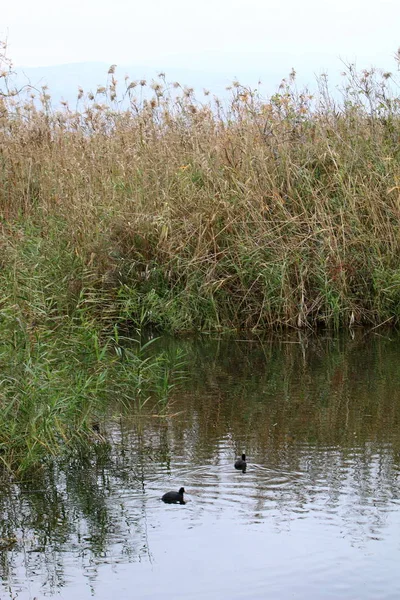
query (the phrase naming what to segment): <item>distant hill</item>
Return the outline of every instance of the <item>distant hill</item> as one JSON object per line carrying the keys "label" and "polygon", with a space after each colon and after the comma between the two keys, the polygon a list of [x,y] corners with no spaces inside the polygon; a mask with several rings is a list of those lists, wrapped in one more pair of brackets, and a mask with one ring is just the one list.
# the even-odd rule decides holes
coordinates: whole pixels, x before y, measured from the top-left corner
{"label": "distant hill", "polygon": [[[282,79],[288,76],[293,67],[297,71],[296,82],[298,91],[308,87],[313,92],[316,88],[316,78],[323,72],[329,72],[328,88],[332,94],[337,95],[337,87],[345,83],[340,73],[346,70],[346,64],[355,63],[355,58],[341,57],[326,53],[311,52],[298,54],[277,52],[254,52],[203,53],[197,56],[181,56],[160,58],[158,68],[137,64],[117,64],[116,77],[119,83],[119,94],[125,89],[124,79],[127,74],[131,80],[146,79],[149,83],[161,71],[165,72],[168,83],[178,81],[182,86],[187,85],[194,88],[197,96],[201,100],[203,88],[223,98],[228,96],[226,89],[236,78],[243,86],[257,87],[260,79],[262,83],[261,93],[268,97],[276,92]],[[38,88],[46,84],[55,105],[61,100],[68,101],[71,107],[75,106],[79,85],[86,91],[95,92],[98,86],[106,83],[110,64],[103,62],[80,62],[53,66],[31,67],[14,67],[17,74],[15,82],[20,87],[29,83]],[[393,69],[392,58],[383,53],[372,58],[357,61],[357,70],[374,67],[382,67],[385,71]],[[185,65],[177,68],[177,64]]]}
{"label": "distant hill", "polygon": [[[67,101],[72,108],[76,105],[79,86],[83,88],[85,92],[95,92],[98,86],[106,84],[110,65],[102,62],[83,62],[81,63],[63,64],[54,66],[34,67],[19,67],[14,69],[17,73],[14,80],[18,87],[29,84],[39,89],[43,85],[47,85],[54,105],[58,104],[61,100]],[[290,69],[284,71],[281,65],[267,65],[264,69],[244,68],[242,63],[240,70],[223,73],[219,72],[210,72],[180,68],[167,68],[166,73],[166,78],[168,82],[178,81],[182,86],[186,85],[194,88],[197,97],[201,99],[204,88],[222,98],[226,98],[228,94],[226,88],[236,79],[243,85],[257,87],[260,79],[262,83],[261,90],[264,95],[268,96],[276,92],[283,77],[287,76]],[[156,79],[159,72],[154,68],[137,65],[120,65],[116,67],[115,76],[119,83],[119,92],[125,89],[124,76],[128,75],[131,81],[145,79],[150,83],[152,79]],[[297,77],[297,83],[300,89],[308,83],[315,87],[315,76],[311,72],[303,70],[303,75]]]}

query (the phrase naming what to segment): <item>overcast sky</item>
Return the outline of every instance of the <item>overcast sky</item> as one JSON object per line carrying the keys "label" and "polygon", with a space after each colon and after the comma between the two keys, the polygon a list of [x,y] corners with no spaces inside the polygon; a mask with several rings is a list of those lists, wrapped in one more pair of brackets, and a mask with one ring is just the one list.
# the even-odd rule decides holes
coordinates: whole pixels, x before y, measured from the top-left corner
{"label": "overcast sky", "polygon": [[290,67],[319,73],[325,70],[341,70],[340,59],[357,62],[360,67],[375,66],[393,70],[397,67],[392,58],[400,43],[400,0],[199,0],[195,2],[191,0],[66,0],[62,3],[51,0],[15,0],[2,7],[0,19],[0,37],[8,40],[9,54],[16,66],[40,66],[74,62],[99,61],[108,63],[149,65],[158,69],[166,69],[170,66],[209,71],[284,71],[283,76]]}

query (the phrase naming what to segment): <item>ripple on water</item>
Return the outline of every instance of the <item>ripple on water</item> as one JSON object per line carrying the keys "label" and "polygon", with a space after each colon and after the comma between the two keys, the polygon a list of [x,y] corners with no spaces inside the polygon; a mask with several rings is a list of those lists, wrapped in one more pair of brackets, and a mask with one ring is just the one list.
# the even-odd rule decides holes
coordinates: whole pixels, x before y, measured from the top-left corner
{"label": "ripple on water", "polygon": [[[363,366],[360,357],[365,345],[352,345],[347,356],[341,343],[333,356],[331,341],[325,356],[322,344],[315,352],[310,340],[295,353],[261,345],[255,356],[246,357],[243,343],[236,359],[230,342],[224,355],[222,341],[199,378],[207,353],[201,355],[199,370],[192,371],[198,387],[176,398],[176,415],[161,420],[142,420],[140,435],[130,420],[115,427],[111,458],[85,465],[75,461],[69,470],[39,480],[26,493],[8,497],[2,491],[3,538],[14,528],[18,539],[0,565],[6,584],[5,597],[33,598],[61,594],[64,600],[137,596],[157,600],[208,598],[296,600],[352,600],[362,595],[363,600],[396,600],[400,597],[398,570],[400,515],[399,450],[400,397],[397,372],[400,343],[391,366],[387,361],[387,347]],[[185,487],[186,505],[167,505],[160,500],[163,493]],[[249,468],[245,474],[234,469],[234,460],[245,451]],[[379,365],[374,386],[373,364]]]}

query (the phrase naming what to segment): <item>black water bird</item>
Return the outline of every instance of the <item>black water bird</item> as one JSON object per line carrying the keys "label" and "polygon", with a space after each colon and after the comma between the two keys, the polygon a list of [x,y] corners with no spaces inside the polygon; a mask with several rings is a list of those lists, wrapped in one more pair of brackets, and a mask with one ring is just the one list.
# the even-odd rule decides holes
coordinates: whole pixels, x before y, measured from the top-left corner
{"label": "black water bird", "polygon": [[178,492],[172,491],[166,493],[161,497],[162,501],[169,504],[174,503],[185,504],[185,503],[183,495],[185,491],[183,487],[181,487]]}
{"label": "black water bird", "polygon": [[241,458],[239,458],[236,460],[234,465],[235,469],[240,470],[244,473],[246,472],[247,464],[246,459],[246,455],[244,454],[242,454]]}

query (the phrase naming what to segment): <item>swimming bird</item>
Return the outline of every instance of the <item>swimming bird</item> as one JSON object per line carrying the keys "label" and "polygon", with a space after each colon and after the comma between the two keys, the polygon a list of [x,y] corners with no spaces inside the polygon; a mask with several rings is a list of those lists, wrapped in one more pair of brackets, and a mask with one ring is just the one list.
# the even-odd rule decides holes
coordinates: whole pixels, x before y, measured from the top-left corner
{"label": "swimming bird", "polygon": [[185,504],[184,498],[183,495],[185,491],[183,487],[181,487],[178,492],[172,491],[165,493],[161,498],[163,502],[168,503],[176,503]]}
{"label": "swimming bird", "polygon": [[244,473],[246,472],[247,464],[246,459],[246,455],[244,454],[242,454],[241,458],[240,458],[236,460],[234,465],[235,469],[240,470]]}

